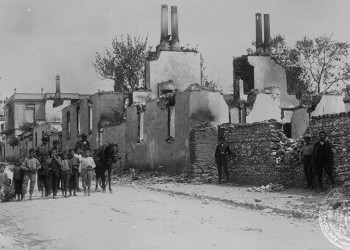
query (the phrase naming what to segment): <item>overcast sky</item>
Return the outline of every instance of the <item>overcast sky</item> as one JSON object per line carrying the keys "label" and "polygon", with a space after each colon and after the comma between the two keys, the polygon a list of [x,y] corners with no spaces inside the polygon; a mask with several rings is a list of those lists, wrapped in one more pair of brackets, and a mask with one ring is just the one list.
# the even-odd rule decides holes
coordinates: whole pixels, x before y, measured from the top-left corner
{"label": "overcast sky", "polygon": [[350,42],[350,1],[344,0],[219,0],[181,0],[177,1],[141,0],[99,0],[0,0],[0,86],[1,98],[12,96],[14,87],[19,92],[40,92],[41,87],[46,92],[55,91],[55,74],[61,74],[61,92],[94,93],[97,89],[99,80],[92,65],[96,51],[103,52],[105,46],[110,46],[113,37],[128,33],[134,36],[149,36],[149,45],[155,47],[160,41],[160,5],[164,3],[169,5],[169,18],[171,5],[178,6],[180,44],[183,46],[198,47],[206,62],[208,75],[215,80],[219,79],[222,85],[232,84],[232,57],[246,54],[246,49],[255,38],[255,13],[270,14],[271,36],[278,34],[284,35],[290,44],[304,36],[314,37],[324,34],[333,34],[334,39]]}

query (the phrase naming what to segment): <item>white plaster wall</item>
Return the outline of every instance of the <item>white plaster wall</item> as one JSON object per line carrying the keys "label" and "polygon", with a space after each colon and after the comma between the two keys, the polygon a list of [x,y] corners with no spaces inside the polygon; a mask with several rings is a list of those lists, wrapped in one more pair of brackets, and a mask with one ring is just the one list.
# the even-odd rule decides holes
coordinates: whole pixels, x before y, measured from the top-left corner
{"label": "white plaster wall", "polygon": [[54,100],[46,100],[45,107],[45,120],[48,122],[61,122],[62,120],[62,109],[70,105],[71,104],[71,100],[64,100],[62,105],[58,107],[54,108],[53,106]]}
{"label": "white plaster wall", "polygon": [[345,112],[350,112],[350,103],[345,103]]}
{"label": "white plaster wall", "polygon": [[301,108],[294,110],[293,115],[291,121],[292,131],[292,135],[291,135],[293,139],[297,139],[304,135],[305,132],[309,125],[309,113],[307,113],[307,109],[305,108]]}
{"label": "white plaster wall", "polygon": [[194,83],[201,84],[200,61],[200,53],[188,52],[162,51],[158,59],[154,61],[150,61],[149,78],[150,76],[150,87],[152,92],[158,93],[158,89],[157,84],[164,81],[173,80],[175,85],[176,89],[183,90],[189,86]]}
{"label": "white plaster wall", "polygon": [[[207,114],[214,117],[213,121],[210,122],[211,125],[215,127],[220,124],[229,122],[229,109],[223,97],[220,92],[213,92],[205,90],[199,91],[190,91],[190,115],[193,120],[193,115],[206,113]],[[204,122],[204,118],[203,116],[201,121]],[[205,121],[206,122],[209,120]]]}
{"label": "white plaster wall", "polygon": [[153,92],[145,91],[136,91],[134,92],[133,93],[133,101],[134,103],[145,102],[152,98],[156,98],[157,96],[157,94]]}
{"label": "white plaster wall", "polygon": [[311,116],[317,116],[327,114],[332,114],[336,113],[345,112],[345,104],[343,101],[343,95],[323,95],[320,101],[313,112],[312,111]]}
{"label": "white plaster wall", "polygon": [[248,56],[248,61],[254,68],[254,89],[263,89],[271,87],[278,87],[280,90],[280,95],[281,101],[280,108],[292,108],[298,105],[299,103],[298,99],[293,95],[288,95],[287,90],[287,84],[286,73],[283,67],[274,62],[270,57],[260,56]]}
{"label": "white plaster wall", "polygon": [[235,107],[229,110],[231,118],[231,122],[232,124],[237,123],[239,123],[239,112],[240,112],[238,108]]}
{"label": "white plaster wall", "polygon": [[251,123],[263,121],[271,119],[274,119],[281,122],[280,96],[273,94],[258,93],[253,108],[249,114],[246,118],[246,123]]}

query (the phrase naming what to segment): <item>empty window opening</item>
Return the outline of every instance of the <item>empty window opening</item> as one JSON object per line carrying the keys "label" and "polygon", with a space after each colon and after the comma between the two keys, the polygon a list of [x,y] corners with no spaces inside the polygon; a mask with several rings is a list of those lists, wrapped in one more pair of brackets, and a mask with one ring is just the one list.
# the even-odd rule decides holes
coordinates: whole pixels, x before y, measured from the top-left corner
{"label": "empty window opening", "polygon": [[81,124],[80,119],[80,107],[77,107],[76,112],[76,123],[77,135],[80,135],[81,129],[80,124],[81,126],[80,122]]}
{"label": "empty window opening", "polygon": [[168,137],[173,139],[175,136],[175,107],[169,105],[168,108]]}
{"label": "empty window opening", "polygon": [[70,123],[71,125],[70,118],[70,112],[67,112],[66,115],[66,124],[68,136],[70,135]]}
{"label": "empty window opening", "polygon": [[142,142],[144,139],[144,111],[139,111],[137,112],[138,120],[138,142]]}
{"label": "empty window opening", "polygon": [[92,122],[93,124],[92,115],[92,103],[89,103],[88,106],[88,113],[89,125],[89,129],[88,127],[89,132],[92,132]]}

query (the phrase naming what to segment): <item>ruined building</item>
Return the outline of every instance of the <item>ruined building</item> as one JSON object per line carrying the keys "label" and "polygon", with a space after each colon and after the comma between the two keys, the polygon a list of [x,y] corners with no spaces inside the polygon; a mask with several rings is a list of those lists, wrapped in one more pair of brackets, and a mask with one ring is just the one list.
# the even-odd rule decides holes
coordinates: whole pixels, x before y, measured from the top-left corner
{"label": "ruined building", "polygon": [[262,21],[262,15],[258,12],[255,16],[256,30],[256,50],[254,54],[234,58],[233,63],[234,92],[235,102],[235,107],[230,111],[232,123],[249,123],[258,122],[271,119],[284,123],[290,123],[294,108],[298,106],[299,102],[294,95],[289,95],[287,91],[287,80],[285,70],[272,59],[270,55],[270,19],[268,14],[264,14],[264,40],[263,42]]}
{"label": "ruined building", "polygon": [[[201,86],[201,74],[200,55],[195,49],[184,49],[180,44],[178,22],[178,14],[176,5],[171,7],[171,36],[168,32],[168,5],[161,5],[161,29],[160,42],[155,51],[150,54],[145,63],[145,83],[143,89],[133,92],[133,104],[126,111],[126,120],[117,124],[109,124],[100,126],[100,143],[117,142],[119,146],[119,151],[123,167],[143,169],[155,169],[172,173],[181,173],[189,170],[191,165],[190,135],[192,128],[202,123],[207,123],[214,127],[219,124],[229,122],[229,109],[220,91],[213,91]],[[76,107],[68,107],[64,113],[68,112]],[[73,146],[67,142],[68,148]],[[76,118],[71,117],[71,123]],[[96,105],[93,100],[92,105]]]}

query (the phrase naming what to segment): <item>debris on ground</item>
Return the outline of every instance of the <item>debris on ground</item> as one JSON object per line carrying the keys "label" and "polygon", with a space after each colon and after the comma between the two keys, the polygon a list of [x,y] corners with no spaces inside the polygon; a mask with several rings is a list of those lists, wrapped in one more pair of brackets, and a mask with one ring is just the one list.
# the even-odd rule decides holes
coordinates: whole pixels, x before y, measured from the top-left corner
{"label": "debris on ground", "polygon": [[276,184],[270,183],[267,185],[263,185],[259,187],[255,187],[249,188],[246,190],[249,192],[255,191],[256,192],[278,192],[286,190],[282,184]]}

